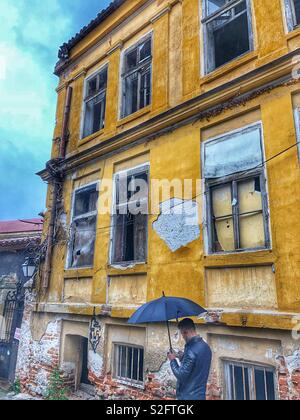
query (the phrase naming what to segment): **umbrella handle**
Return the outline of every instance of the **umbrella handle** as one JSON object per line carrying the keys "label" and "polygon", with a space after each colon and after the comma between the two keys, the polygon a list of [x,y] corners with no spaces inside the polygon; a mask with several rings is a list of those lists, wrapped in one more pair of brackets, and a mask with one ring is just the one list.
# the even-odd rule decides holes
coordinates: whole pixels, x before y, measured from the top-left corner
{"label": "umbrella handle", "polygon": [[168,335],[169,337],[170,350],[173,354],[173,350],[171,338],[170,328],[169,321],[165,321],[167,322]]}
{"label": "umbrella handle", "polygon": [[[170,327],[168,319],[166,322],[167,324],[168,333],[170,348],[170,350],[173,354],[173,350],[171,338]],[[164,290],[162,293],[164,298],[166,297]]]}

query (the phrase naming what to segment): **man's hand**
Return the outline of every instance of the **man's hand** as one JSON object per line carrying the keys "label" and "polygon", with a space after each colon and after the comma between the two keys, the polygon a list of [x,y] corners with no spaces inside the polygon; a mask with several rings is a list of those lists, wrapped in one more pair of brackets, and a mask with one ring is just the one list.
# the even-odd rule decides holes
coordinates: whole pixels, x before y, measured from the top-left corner
{"label": "man's hand", "polygon": [[170,361],[176,360],[177,357],[175,353],[174,352],[169,352],[168,355],[169,362]]}

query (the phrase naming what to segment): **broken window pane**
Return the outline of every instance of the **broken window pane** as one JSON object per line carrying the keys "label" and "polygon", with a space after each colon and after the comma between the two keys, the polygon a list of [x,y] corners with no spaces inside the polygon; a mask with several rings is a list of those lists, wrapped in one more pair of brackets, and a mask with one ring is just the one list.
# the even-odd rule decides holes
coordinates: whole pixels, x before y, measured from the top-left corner
{"label": "broken window pane", "polygon": [[126,69],[127,71],[133,69],[137,66],[138,61],[138,57],[137,56],[138,51],[139,50],[135,49],[127,54],[126,55],[126,59],[125,57],[126,63]]}
{"label": "broken window pane", "polygon": [[151,89],[151,73],[149,68],[148,71],[142,74],[141,79],[140,101],[141,108],[143,108],[149,105],[150,105]]}
{"label": "broken window pane", "polygon": [[116,212],[113,223],[114,228],[112,263],[146,262],[148,222],[148,170],[143,169],[132,172],[125,173],[121,175],[117,175],[115,179],[116,185]]}
{"label": "broken window pane", "polygon": [[101,130],[104,126],[105,114],[105,109],[106,99],[105,95],[100,95],[86,102],[85,116],[84,131],[84,137],[86,137]]}
{"label": "broken window pane", "polygon": [[212,194],[213,213],[214,221],[214,239],[215,247],[216,251],[231,251],[235,249],[234,230],[233,216],[232,207],[232,191],[231,184],[223,186],[213,189]]}
{"label": "broken window pane", "polygon": [[229,1],[227,0],[207,0],[207,14],[209,15],[214,13],[222,7]]}
{"label": "broken window pane", "polygon": [[96,217],[91,217],[91,218],[79,220],[73,223],[73,240],[72,261],[71,268],[88,267],[93,266],[94,256],[94,251],[96,231]]}
{"label": "broken window pane", "polygon": [[[204,20],[206,30],[207,54],[207,70],[211,71],[242,55],[251,50],[249,18],[250,9],[248,5],[248,0],[236,1],[230,9],[225,11],[221,12],[211,19]],[[221,8],[226,5],[226,1],[207,0],[207,11],[208,19],[211,14],[215,13]]]}
{"label": "broken window pane", "polygon": [[215,141],[210,142],[205,145],[205,178],[217,178],[244,171],[256,168],[263,163],[263,157],[261,141],[261,131],[260,127],[253,127],[237,133],[226,136]]}
{"label": "broken window pane", "polygon": [[[205,152],[204,173],[209,194],[207,195],[208,205],[208,215],[210,226],[208,230],[210,247],[210,252],[227,252],[236,250],[257,249],[268,247],[270,243],[269,238],[268,213],[265,196],[266,196],[263,163],[263,158],[260,127],[253,127],[205,144]],[[249,171],[253,174],[252,178],[246,175]]]}
{"label": "broken window pane", "polygon": [[300,24],[300,0],[290,0],[291,4],[290,5],[291,11],[293,18],[293,25],[296,26]]}
{"label": "broken window pane", "polygon": [[139,55],[140,53],[139,61],[141,62],[151,57],[152,49],[151,43],[151,39],[149,39],[139,47]]}
{"label": "broken window pane", "polygon": [[91,79],[87,81],[87,85],[85,101],[84,121],[83,128],[83,137],[86,137],[103,129],[104,127],[105,116],[106,100],[107,76],[107,67]]}
{"label": "broken window pane", "polygon": [[71,227],[71,234],[69,264],[69,268],[88,267],[93,266],[96,231],[96,223],[97,209],[98,193],[96,184],[88,187],[80,189],[75,193],[73,213],[73,219]]}
{"label": "broken window pane", "polygon": [[152,64],[151,66],[152,58],[152,40],[149,38],[138,46],[126,54],[125,58],[123,80],[123,93],[122,116],[125,117],[149,105],[151,101],[151,86]]}
{"label": "broken window pane", "polygon": [[265,246],[265,238],[263,214],[263,210],[262,195],[260,191],[257,191],[258,187],[260,189],[260,177],[245,181],[238,184],[238,193],[239,215],[240,239],[240,247],[246,249],[256,248]]}
{"label": "broken window pane", "polygon": [[136,72],[129,76],[125,79],[125,103],[126,115],[130,115],[138,110],[138,100],[137,102],[138,94],[138,73]]}
{"label": "broken window pane", "polygon": [[92,186],[92,187],[85,188],[76,192],[75,196],[74,215],[76,217],[81,216],[88,213],[95,212],[97,209],[98,192],[96,186]]}

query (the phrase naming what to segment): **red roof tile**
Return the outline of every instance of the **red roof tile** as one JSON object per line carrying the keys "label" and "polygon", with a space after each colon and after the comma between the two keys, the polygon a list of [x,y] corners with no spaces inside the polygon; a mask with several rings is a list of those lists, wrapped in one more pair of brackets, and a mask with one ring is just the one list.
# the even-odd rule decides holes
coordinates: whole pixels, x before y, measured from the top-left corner
{"label": "red roof tile", "polygon": [[41,232],[43,227],[43,220],[41,219],[27,219],[29,220],[24,220],[4,221],[0,221],[0,234],[20,233],[33,232]]}

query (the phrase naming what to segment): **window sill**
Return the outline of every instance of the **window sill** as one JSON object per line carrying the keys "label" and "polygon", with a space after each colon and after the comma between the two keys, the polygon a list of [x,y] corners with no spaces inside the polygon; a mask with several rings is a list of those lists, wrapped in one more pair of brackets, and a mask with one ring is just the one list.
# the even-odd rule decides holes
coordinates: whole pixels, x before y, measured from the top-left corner
{"label": "window sill", "polygon": [[299,25],[295,27],[294,28],[292,31],[288,32],[288,35],[287,33],[286,38],[288,41],[297,37],[300,35],[300,27]]}
{"label": "window sill", "polygon": [[208,254],[204,256],[204,267],[207,268],[221,266],[231,266],[247,264],[247,265],[251,264],[255,265],[260,264],[274,264],[276,260],[276,256],[272,249],[255,249],[251,250],[247,250],[238,252],[228,252],[220,253]]}
{"label": "window sill", "polygon": [[80,268],[73,268],[65,269],[64,272],[64,278],[79,278],[93,277],[94,273],[94,268],[92,267],[84,267]]}
{"label": "window sill", "polygon": [[251,51],[247,53],[246,53],[239,57],[229,62],[207,74],[202,77],[200,84],[201,85],[207,84],[231,72],[248,63],[257,59],[258,55],[257,51]]}
{"label": "window sill", "polygon": [[124,118],[120,119],[117,123],[117,127],[120,127],[129,123],[151,112],[152,110],[152,106],[150,105]]}
{"label": "window sill", "polygon": [[145,385],[141,383],[141,384],[136,383],[138,384],[132,383],[129,379],[128,381],[124,379],[124,380],[119,379],[115,379],[116,383],[120,384],[121,385],[129,386],[129,387],[141,390],[143,390],[145,389]]}
{"label": "window sill", "polygon": [[125,273],[128,274],[147,274],[148,270],[148,264],[144,262],[140,263],[137,263],[133,262],[131,263],[126,265],[116,264],[110,264],[107,268],[107,272],[109,276],[121,275]]}
{"label": "window sill", "polygon": [[83,138],[78,141],[78,146],[82,146],[88,143],[98,137],[102,136],[104,133],[104,127],[103,129],[97,132],[92,134],[89,136]]}

